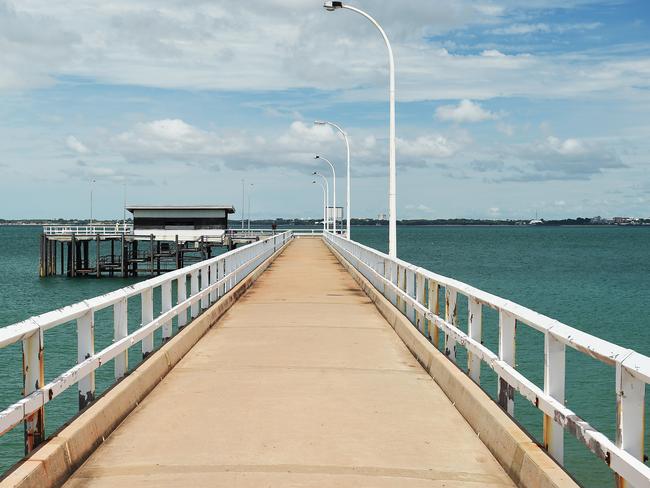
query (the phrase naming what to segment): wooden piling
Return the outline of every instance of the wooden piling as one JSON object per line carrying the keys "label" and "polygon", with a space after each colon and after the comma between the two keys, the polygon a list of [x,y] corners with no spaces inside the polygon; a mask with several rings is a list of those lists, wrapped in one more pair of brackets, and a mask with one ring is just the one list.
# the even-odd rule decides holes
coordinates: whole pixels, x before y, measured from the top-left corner
{"label": "wooden piling", "polygon": [[77,265],[80,248],[79,244],[76,240],[74,233],[71,238],[72,257],[70,269],[70,276],[75,277],[76,275]]}
{"label": "wooden piling", "polygon": [[149,267],[150,275],[154,275],[154,263],[155,259],[154,244],[154,236],[152,233],[150,236],[150,260]]}

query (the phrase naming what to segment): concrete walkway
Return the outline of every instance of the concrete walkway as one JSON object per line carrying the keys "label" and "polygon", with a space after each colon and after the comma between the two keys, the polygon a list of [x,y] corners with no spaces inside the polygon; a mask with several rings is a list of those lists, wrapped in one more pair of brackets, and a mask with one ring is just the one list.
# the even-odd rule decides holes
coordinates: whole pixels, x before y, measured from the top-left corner
{"label": "concrete walkway", "polygon": [[244,296],[196,346],[70,479],[65,487],[180,487],[490,487],[515,486],[430,376],[420,366],[363,292],[319,239],[302,238],[294,242]]}

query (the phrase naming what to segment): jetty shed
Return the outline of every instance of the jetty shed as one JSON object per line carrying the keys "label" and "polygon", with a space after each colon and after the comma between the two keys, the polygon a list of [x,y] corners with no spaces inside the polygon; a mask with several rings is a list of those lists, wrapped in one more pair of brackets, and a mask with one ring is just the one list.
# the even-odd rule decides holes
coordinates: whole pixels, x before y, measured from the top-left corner
{"label": "jetty shed", "polygon": [[174,240],[176,235],[181,240],[197,240],[202,237],[222,237],[228,227],[228,216],[236,211],[233,205],[228,205],[134,205],[126,208],[133,216],[133,235],[154,235],[157,240]]}

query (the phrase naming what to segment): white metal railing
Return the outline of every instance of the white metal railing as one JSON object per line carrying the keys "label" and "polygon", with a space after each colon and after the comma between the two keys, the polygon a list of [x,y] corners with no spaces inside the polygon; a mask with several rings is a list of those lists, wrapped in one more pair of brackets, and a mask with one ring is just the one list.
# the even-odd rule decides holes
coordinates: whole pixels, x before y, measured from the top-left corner
{"label": "white metal railing", "polygon": [[[113,292],[31,318],[0,329],[0,349],[16,343],[22,343],[24,386],[23,398],[0,412],[0,436],[25,421],[26,452],[30,451],[44,439],[44,406],[74,384],[78,384],[80,410],[95,397],[95,370],[114,358],[115,380],[122,378],[128,370],[128,348],[141,341],[143,357],[154,350],[154,332],[161,328],[164,342],[172,337],[172,319],[177,317],[179,329],[188,324],[188,310],[190,319],[194,319],[294,237],[291,231],[286,231],[216,257],[121,289]],[[44,385],[45,366],[43,359],[44,331],[75,320],[77,325],[78,364]],[[96,312],[111,308],[113,312],[114,339],[111,345],[98,352],[94,350],[94,324]],[[134,332],[128,332],[128,299],[136,296],[141,298],[142,323]],[[153,295],[156,288],[160,288],[162,309],[160,315],[154,318]],[[177,303],[172,304],[172,284],[176,281]],[[191,279],[187,290],[187,277]]]}
{"label": "white metal railing", "polygon": [[78,235],[85,236],[108,235],[133,234],[133,224],[117,223],[113,225],[84,225],[80,226],[60,225],[48,225],[43,227],[44,234],[53,236],[60,235]]}
{"label": "white metal railing", "polygon": [[[608,465],[616,473],[619,486],[650,487],[650,469],[643,461],[645,387],[650,381],[650,358],[632,350],[621,347],[576,329],[522,306],[450,278],[442,276],[379,252],[366,246],[325,232],[323,239],[336,250],[415,325],[438,348],[440,333],[444,334],[444,351],[450,360],[456,362],[456,349],[459,345],[467,350],[467,372],[476,383],[480,385],[480,363],[485,362],[498,376],[498,402],[510,415],[514,415],[514,390],[518,391],[544,414],[543,429],[543,443],[550,455],[562,465],[564,454],[563,429],[572,434]],[[615,368],[617,408],[616,440],[612,441],[565,406],[565,352],[567,346]],[[517,371],[515,361],[516,323],[529,327],[544,334],[544,387],[540,388]],[[492,351],[482,343],[482,310],[484,306],[497,310],[499,318],[499,351]],[[467,297],[467,333],[459,328],[458,294]],[[444,289],[444,317],[440,316],[440,296]]]}

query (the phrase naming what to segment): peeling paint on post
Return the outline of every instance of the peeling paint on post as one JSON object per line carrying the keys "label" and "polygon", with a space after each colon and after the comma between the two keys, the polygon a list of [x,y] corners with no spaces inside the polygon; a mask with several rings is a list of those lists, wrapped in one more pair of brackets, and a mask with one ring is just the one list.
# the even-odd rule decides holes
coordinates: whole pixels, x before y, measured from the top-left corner
{"label": "peeling paint on post", "polygon": [[[94,312],[90,310],[77,319],[78,365],[93,355],[94,355]],[[95,372],[93,371],[86,376],[78,381],[78,401],[79,411],[85,408],[95,399]]]}
{"label": "peeling paint on post", "polygon": [[[22,341],[23,361],[23,396],[29,395],[44,385],[44,367],[43,344],[43,334],[41,329]],[[25,455],[29,454],[35,448],[43,442],[45,438],[44,413],[44,406],[41,406],[38,410],[25,418],[24,425],[24,433]]]}
{"label": "peeling paint on post", "polygon": [[[128,335],[128,301],[126,297],[114,304],[113,312],[114,314],[114,343]],[[128,368],[128,348],[115,357],[114,364],[114,371],[116,380],[124,377]]]}
{"label": "peeling paint on post", "polygon": [[[644,456],[644,430],[645,383],[633,377],[621,362],[617,362],[616,367],[617,420],[616,445],[643,462]],[[616,479],[618,488],[633,486],[618,475]]]}
{"label": "peeling paint on post", "polygon": [[[548,331],[545,335],[544,392],[549,395],[562,404],[564,404],[565,394],[565,379],[566,349],[565,345],[556,339]],[[545,414],[543,428],[544,446],[552,457],[561,465],[564,463],[564,430],[562,426],[556,422],[554,418]]]}
{"label": "peeling paint on post", "polygon": [[[457,291],[446,287],[445,290],[445,321],[457,327],[458,320],[457,301]],[[447,333],[445,335],[445,355],[454,362],[456,362],[456,340]]]}
{"label": "peeling paint on post", "polygon": [[[473,339],[479,343],[482,343],[482,305],[475,297],[468,297],[468,334],[471,339]],[[468,375],[478,384],[480,384],[481,363],[481,359],[474,354],[468,348],[467,362],[468,360]]]}
{"label": "peeling paint on post", "polygon": [[[500,309],[499,314],[499,358],[511,366],[515,367],[515,344],[516,322],[514,316]],[[514,388],[510,385],[503,378],[499,378],[498,387],[498,402],[501,407],[508,412],[509,415],[514,415]]]}
{"label": "peeling paint on post", "polygon": [[[143,326],[153,321],[153,297],[152,288],[144,289],[141,295],[142,325]],[[143,358],[146,358],[154,349],[153,332],[144,337],[141,344]]]}
{"label": "peeling paint on post", "polygon": [[[161,314],[171,310],[172,306],[172,294],[171,281],[167,281],[162,284],[161,289]],[[163,324],[162,329],[162,338],[163,342],[168,341],[172,336],[172,321],[170,320]]]}

